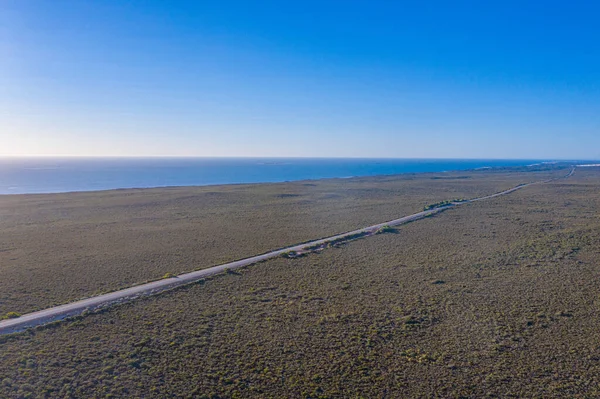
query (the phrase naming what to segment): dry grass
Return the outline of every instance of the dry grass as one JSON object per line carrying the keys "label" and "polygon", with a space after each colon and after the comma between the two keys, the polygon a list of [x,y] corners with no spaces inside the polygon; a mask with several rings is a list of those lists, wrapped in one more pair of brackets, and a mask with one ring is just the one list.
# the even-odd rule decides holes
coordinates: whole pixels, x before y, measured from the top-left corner
{"label": "dry grass", "polygon": [[571,180],[527,188],[508,196],[464,206],[398,229],[398,234],[382,234],[298,259],[277,259],[168,293],[67,322],[0,340],[0,396],[10,398],[103,398],[110,397],[289,398],[506,397],[588,398],[600,396],[600,348],[596,339],[600,326],[600,266],[598,262],[600,231],[600,171],[579,171]]}
{"label": "dry grass", "polygon": [[425,204],[456,197],[472,197],[501,190],[522,182],[540,179],[559,172],[540,171],[533,173],[455,173],[330,180],[276,184],[115,191],[50,195],[0,196],[0,316],[12,311],[24,313],[159,278],[168,273],[176,274],[208,267],[312,239],[323,237],[392,219],[421,210]]}

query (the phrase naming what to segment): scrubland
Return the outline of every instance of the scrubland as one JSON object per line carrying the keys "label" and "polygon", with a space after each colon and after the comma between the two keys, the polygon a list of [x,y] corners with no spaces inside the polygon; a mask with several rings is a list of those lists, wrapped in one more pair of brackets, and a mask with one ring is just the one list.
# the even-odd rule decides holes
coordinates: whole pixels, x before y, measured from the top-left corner
{"label": "scrubland", "polygon": [[180,274],[251,256],[290,245],[363,227],[420,211],[424,205],[457,197],[472,197],[502,190],[524,182],[538,180],[565,172],[541,169],[526,173],[499,171],[464,172],[296,182],[291,183],[108,191],[104,192],[34,195],[0,196],[0,316],[13,312],[25,313],[160,278],[167,274]]}
{"label": "scrubland", "polygon": [[[600,170],[578,170],[571,179],[528,187],[510,195],[462,206],[399,228],[392,234],[376,235],[301,258],[272,260],[180,289],[25,333],[0,338],[0,398],[149,398],[400,398],[461,398],[500,397],[590,398],[600,396],[600,346],[596,335],[600,328]],[[446,198],[470,196],[452,191]]]}

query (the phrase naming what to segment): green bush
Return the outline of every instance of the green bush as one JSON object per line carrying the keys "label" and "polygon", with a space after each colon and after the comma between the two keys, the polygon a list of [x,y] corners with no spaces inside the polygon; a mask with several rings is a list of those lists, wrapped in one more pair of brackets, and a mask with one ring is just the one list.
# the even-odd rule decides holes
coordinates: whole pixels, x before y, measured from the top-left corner
{"label": "green bush", "polygon": [[21,317],[21,314],[17,312],[9,312],[1,319],[12,319]]}
{"label": "green bush", "polygon": [[454,205],[452,204],[466,202],[467,200],[462,198],[458,198],[456,199],[443,201],[428,205],[427,205],[422,209],[425,211],[442,207],[447,206]]}
{"label": "green bush", "polygon": [[385,225],[383,226],[377,230],[376,234],[392,233],[397,231],[396,230],[396,229],[388,225]]}

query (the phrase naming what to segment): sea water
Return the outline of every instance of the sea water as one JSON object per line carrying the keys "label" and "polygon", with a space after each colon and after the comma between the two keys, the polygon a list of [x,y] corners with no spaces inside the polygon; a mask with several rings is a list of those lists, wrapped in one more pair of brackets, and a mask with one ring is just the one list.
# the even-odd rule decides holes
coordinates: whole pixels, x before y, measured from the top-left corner
{"label": "sea water", "polygon": [[299,180],[428,172],[436,172],[494,167],[522,166],[544,162],[539,160],[483,160],[433,159],[339,159],[281,158],[26,158],[0,158],[0,194],[49,193],[102,190],[125,188],[140,188],[178,186],[193,186],[225,184],[295,181]]}

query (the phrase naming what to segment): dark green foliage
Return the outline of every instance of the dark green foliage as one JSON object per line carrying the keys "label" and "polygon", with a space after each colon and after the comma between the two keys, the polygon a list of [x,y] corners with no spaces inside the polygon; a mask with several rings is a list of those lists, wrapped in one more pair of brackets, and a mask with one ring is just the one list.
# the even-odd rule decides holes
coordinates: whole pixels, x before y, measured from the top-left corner
{"label": "dark green foliage", "polygon": [[242,274],[238,271],[233,269],[227,268],[226,270],[226,274],[231,275],[240,275]]}
{"label": "dark green foliage", "polygon": [[395,233],[397,233],[397,229],[388,225],[384,225],[386,226],[383,226],[377,230],[376,234]]}
{"label": "dark green foliage", "polygon": [[422,209],[425,211],[433,209],[440,208],[452,205],[456,203],[466,202],[468,200],[462,199],[454,199],[452,200],[447,200],[428,205],[427,205]]}

